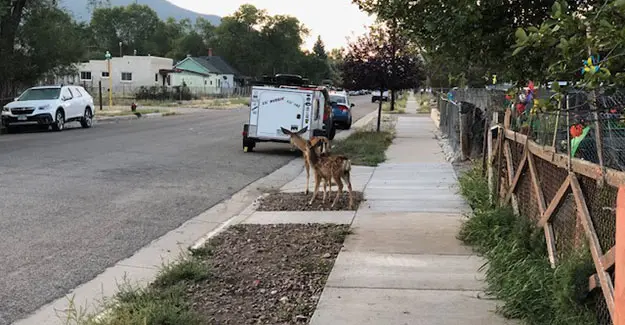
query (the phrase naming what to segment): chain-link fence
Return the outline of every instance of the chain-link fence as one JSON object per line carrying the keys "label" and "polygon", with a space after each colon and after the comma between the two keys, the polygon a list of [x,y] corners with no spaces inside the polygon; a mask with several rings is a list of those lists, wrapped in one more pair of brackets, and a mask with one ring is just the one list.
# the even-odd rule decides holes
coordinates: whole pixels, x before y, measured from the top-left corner
{"label": "chain-link fence", "polygon": [[[593,258],[594,266],[602,266],[609,276],[603,280],[596,274],[588,279],[589,292],[585,300],[596,307],[597,324],[612,324],[610,308],[614,299],[602,290],[614,286],[614,261],[612,252],[615,246],[616,220],[616,199],[618,186],[623,185],[625,166],[625,91],[610,92],[598,91],[593,93],[574,91],[562,96],[543,89],[536,89],[533,100],[517,105],[526,98],[507,96],[504,92],[487,90],[461,90],[453,89],[439,92],[437,97],[441,132],[447,136],[450,145],[456,150],[463,150],[462,140],[475,137],[483,139],[485,132],[476,132],[470,127],[477,123],[503,126],[500,131],[501,140],[495,139],[491,145],[494,149],[493,156],[488,157],[495,179],[493,190],[497,197],[514,205],[520,215],[545,228],[545,239],[551,259],[558,263],[589,245],[601,252],[599,259]],[[466,119],[463,115],[480,110],[486,118]],[[472,150],[471,155],[481,152]]]}
{"label": "chain-link fence", "polygon": [[[115,105],[128,105],[134,102],[168,102],[185,101],[202,99],[248,98],[251,94],[251,87],[222,88],[177,86],[168,87],[160,86],[136,86],[122,85],[120,86],[113,86],[112,99]],[[100,105],[100,96],[104,106],[108,105],[109,97],[109,87],[103,84],[101,85],[84,84],[82,85],[93,97],[96,105]]]}
{"label": "chain-link fence", "polygon": [[514,110],[514,103],[510,103],[509,124],[511,129],[502,129],[503,140],[497,154],[503,156],[502,160],[492,159],[492,167],[500,176],[498,180],[499,187],[494,188],[501,198],[512,192],[520,216],[528,218],[537,224],[545,227],[546,244],[550,247],[555,261],[565,260],[581,248],[587,249],[587,244],[600,251],[601,257],[592,259],[596,266],[602,266],[609,276],[606,280],[601,280],[596,274],[587,280],[590,291],[586,300],[596,306],[597,324],[612,324],[609,305],[613,304],[613,297],[604,295],[603,289],[614,286],[614,261],[611,251],[615,247],[617,187],[621,185],[622,180],[601,170],[611,169],[618,173],[625,169],[625,132],[624,113],[625,103],[619,93],[609,94],[592,94],[573,92],[559,99],[551,98],[557,103],[548,110],[536,110],[526,115]]}
{"label": "chain-link fence", "polygon": [[571,92],[559,100],[551,98],[551,110],[538,110],[534,112],[520,112],[512,110],[511,122],[512,129],[527,135],[538,144],[552,148],[555,152],[567,155],[597,164],[603,167],[625,172],[625,97],[622,92],[592,94],[581,92]]}
{"label": "chain-link fence", "polygon": [[463,159],[479,157],[486,149],[484,145],[485,130],[492,122],[490,119],[493,111],[500,110],[504,102],[500,99],[504,97],[503,91],[483,89],[450,89],[446,90],[440,89],[435,92],[437,99],[437,108],[440,114],[440,129],[442,133],[447,139],[448,143],[455,152],[461,151]]}

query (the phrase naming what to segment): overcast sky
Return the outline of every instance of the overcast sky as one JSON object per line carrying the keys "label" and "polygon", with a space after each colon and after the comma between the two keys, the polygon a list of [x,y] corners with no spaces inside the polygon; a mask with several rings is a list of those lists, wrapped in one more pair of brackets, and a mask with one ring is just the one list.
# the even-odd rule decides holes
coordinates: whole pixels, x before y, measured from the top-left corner
{"label": "overcast sky", "polygon": [[321,35],[328,51],[333,48],[343,47],[346,43],[346,37],[353,35],[362,35],[367,29],[363,26],[368,26],[374,21],[374,17],[370,17],[365,13],[360,11],[357,5],[352,4],[350,0],[250,0],[246,1],[236,0],[219,1],[213,0],[167,0],[181,7],[201,13],[222,16],[228,15],[236,11],[241,4],[249,3],[260,9],[266,9],[271,15],[280,14],[287,14],[297,17],[311,32],[309,37],[306,41],[305,48],[311,49],[317,35]]}

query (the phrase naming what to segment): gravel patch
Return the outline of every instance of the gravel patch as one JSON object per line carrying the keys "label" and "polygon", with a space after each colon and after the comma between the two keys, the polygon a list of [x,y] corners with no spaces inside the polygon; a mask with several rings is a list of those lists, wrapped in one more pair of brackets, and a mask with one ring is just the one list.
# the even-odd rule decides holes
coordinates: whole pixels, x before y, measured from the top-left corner
{"label": "gravel patch", "polygon": [[328,225],[311,224],[307,225],[238,225],[230,228],[210,241],[206,248],[199,250],[195,255],[205,256],[210,266],[211,274],[209,279],[192,284],[187,291],[193,309],[205,317],[207,324],[307,324],[315,309],[320,295],[349,229],[347,225]]}
{"label": "gravel patch", "polygon": [[363,192],[352,191],[354,205],[349,210],[349,197],[348,192],[344,191],[338,201],[334,208],[330,208],[336,194],[336,191],[329,192],[325,203],[322,203],[322,192],[321,190],[312,205],[307,205],[312,196],[312,192],[307,195],[303,192],[288,193],[284,192],[271,194],[268,196],[261,198],[259,202],[258,211],[328,211],[351,210],[356,210],[363,199]]}

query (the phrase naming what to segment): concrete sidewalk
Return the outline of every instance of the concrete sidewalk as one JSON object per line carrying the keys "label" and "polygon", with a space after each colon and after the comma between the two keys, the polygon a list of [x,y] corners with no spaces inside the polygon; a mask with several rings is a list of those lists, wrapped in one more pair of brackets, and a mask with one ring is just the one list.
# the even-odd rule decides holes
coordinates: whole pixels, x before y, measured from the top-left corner
{"label": "concrete sidewalk", "polygon": [[[390,325],[513,324],[494,313],[496,301],[481,298],[484,285],[478,269],[485,263],[456,239],[463,214],[470,209],[457,192],[457,179],[450,163],[446,162],[434,135],[435,127],[430,117],[407,114],[398,118],[397,136],[387,153],[388,161],[375,168],[370,179],[366,182],[362,176],[370,171],[362,170],[355,183],[359,187],[363,186],[366,200],[355,214],[352,223],[353,234],[349,236],[335,263],[310,324],[315,325]],[[406,111],[417,111],[413,106]],[[416,106],[414,99],[409,105]]]}

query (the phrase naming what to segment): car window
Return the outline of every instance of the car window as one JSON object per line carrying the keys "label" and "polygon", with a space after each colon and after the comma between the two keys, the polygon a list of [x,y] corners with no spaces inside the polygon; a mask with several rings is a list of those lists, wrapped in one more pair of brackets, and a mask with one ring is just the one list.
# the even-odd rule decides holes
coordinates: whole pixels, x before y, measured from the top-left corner
{"label": "car window", "polygon": [[338,104],[346,104],[347,102],[345,97],[341,96],[330,95],[330,101],[332,102],[336,102]]}
{"label": "car window", "polygon": [[82,97],[82,92],[78,89],[80,88],[74,87],[73,90],[73,94],[77,97]]}
{"label": "car window", "polygon": [[73,95],[70,89],[68,88],[63,88],[62,92],[62,96],[70,99],[73,98]]}
{"label": "car window", "polygon": [[18,101],[41,100],[45,100],[58,99],[60,95],[61,89],[59,88],[32,88],[25,91],[18,99]]}

